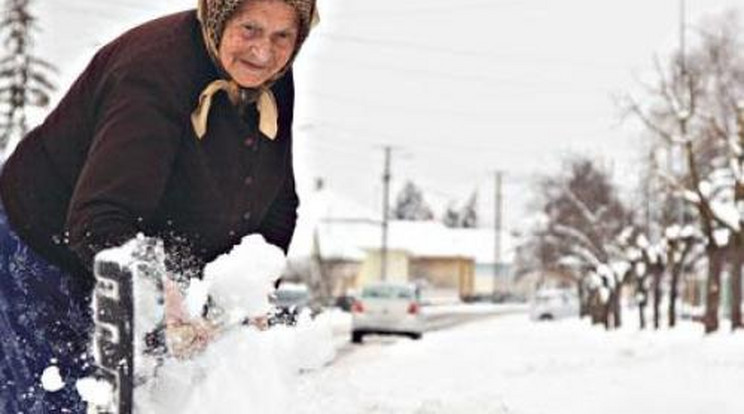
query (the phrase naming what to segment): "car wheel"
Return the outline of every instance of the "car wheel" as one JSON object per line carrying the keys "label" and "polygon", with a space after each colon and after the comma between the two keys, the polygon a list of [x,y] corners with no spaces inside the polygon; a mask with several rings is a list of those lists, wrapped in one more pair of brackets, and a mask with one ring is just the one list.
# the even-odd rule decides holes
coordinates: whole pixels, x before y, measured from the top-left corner
{"label": "car wheel", "polygon": [[358,344],[363,342],[363,333],[354,331],[356,332],[352,332],[351,342],[354,343]]}
{"label": "car wheel", "polygon": [[551,314],[541,314],[539,318],[540,321],[550,321],[554,319],[553,315]]}
{"label": "car wheel", "polygon": [[422,333],[410,333],[409,336],[411,339],[416,340],[420,340],[422,337]]}

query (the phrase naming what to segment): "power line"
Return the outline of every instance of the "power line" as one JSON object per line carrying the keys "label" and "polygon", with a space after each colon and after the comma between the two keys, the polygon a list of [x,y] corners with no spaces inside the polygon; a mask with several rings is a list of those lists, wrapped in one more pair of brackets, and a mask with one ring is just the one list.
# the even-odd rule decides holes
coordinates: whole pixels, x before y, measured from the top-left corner
{"label": "power line", "polygon": [[[323,64],[343,65],[363,70],[385,71],[405,77],[405,82],[418,81],[430,87],[430,82],[426,80],[420,80],[418,76],[472,83],[477,85],[477,90],[468,89],[469,93],[476,92],[479,97],[503,96],[503,89],[496,93],[482,93],[489,90],[484,88],[484,84],[501,88],[535,88],[541,95],[546,93],[545,85],[556,81],[558,77],[552,73],[548,74],[557,78],[555,79],[545,78],[546,73],[539,71],[538,68],[542,68],[542,63],[536,62],[526,62],[519,64],[535,69],[537,74],[528,78],[523,77],[503,76],[498,77],[481,74],[472,74],[426,68],[406,66],[395,66],[380,63],[380,59],[368,61],[350,59],[345,53],[342,57],[333,57],[319,53],[305,56],[302,58]],[[600,69],[615,68],[614,63],[600,64],[596,62],[585,62],[555,61],[550,65],[564,65],[573,71],[580,66],[590,66]],[[573,94],[582,93],[574,88],[564,87],[567,89],[563,93],[569,92]],[[562,86],[553,83],[551,87]],[[524,92],[535,93],[533,90],[529,90]],[[416,77],[404,76],[406,75],[416,75]]]}
{"label": "power line", "polygon": [[449,48],[433,46],[425,44],[396,40],[378,39],[372,39],[358,36],[324,32],[313,33],[313,36],[325,38],[331,40],[358,44],[382,46],[413,50],[422,51],[459,56],[495,58],[499,56],[477,51],[464,50],[460,50]]}
{"label": "power line", "polygon": [[468,118],[473,122],[478,123],[485,118],[491,118],[495,113],[481,113],[474,111],[466,111],[454,110],[450,108],[426,108],[387,104],[375,102],[358,98],[354,96],[346,96],[339,94],[324,92],[316,90],[306,90],[303,93],[312,95],[321,99],[334,101],[338,103],[344,102],[351,103],[362,106],[372,107],[385,110],[394,111],[397,113],[404,111],[405,116],[409,116],[415,114],[423,115],[429,117],[435,113],[452,117]]}
{"label": "power line", "polygon": [[[429,133],[424,134],[427,140],[421,144],[412,139],[417,134],[391,133],[388,128],[380,130],[348,125],[333,121],[310,120],[309,125],[331,131],[341,131],[355,134],[352,141],[364,143],[371,146],[380,144],[381,139],[394,143],[405,141],[408,147],[415,147],[416,152],[435,152],[439,154],[451,154],[452,150],[478,153],[491,152],[504,154],[510,149],[516,152],[524,151],[511,145],[506,147],[493,147],[481,144],[467,145],[461,139],[455,140],[456,133],[440,135]],[[603,128],[588,133],[588,135],[600,135],[607,131]],[[360,137],[374,138],[371,140],[361,140]],[[335,139],[334,135],[324,135],[330,139]],[[484,136],[493,132],[483,131]]]}
{"label": "power line", "polygon": [[426,5],[414,5],[415,7],[388,9],[384,9],[380,8],[338,13],[330,16],[330,18],[344,19],[351,18],[355,19],[364,18],[379,18],[380,16],[391,17],[409,17],[412,13],[418,17],[424,14],[451,13],[461,11],[467,11],[485,8],[502,10],[513,6],[522,4],[523,2],[518,1],[495,3],[494,0],[486,0],[484,1],[476,1],[468,3],[453,2],[431,3],[427,2]]}
{"label": "power line", "polygon": [[438,46],[433,46],[429,44],[412,42],[396,39],[371,38],[362,36],[343,34],[325,31],[314,32],[313,37],[333,41],[381,47],[389,49],[401,49],[411,51],[449,55],[451,57],[465,57],[485,59],[501,62],[518,61],[533,65],[564,63],[573,67],[577,65],[601,68],[614,68],[617,64],[609,61],[605,63],[599,63],[596,57],[588,58],[584,61],[567,61],[564,56],[543,56],[538,53],[544,53],[544,49],[529,51],[525,50],[521,53],[489,52],[478,50],[469,50]]}

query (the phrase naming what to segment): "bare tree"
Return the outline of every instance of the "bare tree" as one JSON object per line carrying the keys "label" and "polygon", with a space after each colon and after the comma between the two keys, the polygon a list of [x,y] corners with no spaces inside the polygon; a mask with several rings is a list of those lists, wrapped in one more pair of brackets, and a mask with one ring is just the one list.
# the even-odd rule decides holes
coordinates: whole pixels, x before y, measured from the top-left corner
{"label": "bare tree", "polygon": [[705,239],[708,270],[706,310],[704,320],[706,333],[716,331],[719,325],[718,316],[721,286],[721,275],[725,265],[731,266],[731,280],[734,297],[732,305],[732,325],[734,329],[741,327],[741,257],[744,253],[744,211],[735,207],[744,203],[744,98],[744,47],[737,15],[731,14],[703,26],[714,30],[699,32],[700,44],[687,56],[677,55],[665,66],[656,60],[657,84],[645,88],[644,104],[633,98],[628,98],[628,108],[646,127],[671,148],[676,147],[681,149],[677,158],[685,167],[685,173],[659,172],[672,192],[696,208],[701,231]]}
{"label": "bare tree", "polygon": [[579,285],[587,290],[579,291],[594,322],[602,323],[609,328],[621,325],[620,299],[623,285],[626,281],[630,269],[615,240],[629,222],[630,216],[616,195],[616,190],[608,174],[588,159],[576,158],[566,162],[566,173],[558,177],[550,177],[543,180],[539,187],[544,221],[534,232],[532,239],[536,248],[542,252],[543,268],[570,268],[578,273]]}

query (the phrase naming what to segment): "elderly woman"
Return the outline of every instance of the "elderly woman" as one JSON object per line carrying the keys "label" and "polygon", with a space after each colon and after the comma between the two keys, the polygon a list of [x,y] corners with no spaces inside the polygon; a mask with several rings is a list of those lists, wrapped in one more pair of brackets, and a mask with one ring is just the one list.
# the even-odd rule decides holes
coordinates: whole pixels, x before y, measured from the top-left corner
{"label": "elderly woman", "polygon": [[[294,91],[290,66],[314,22],[315,0],[200,0],[199,9],[170,15],[134,28],[101,49],[43,124],[31,131],[4,165],[0,185],[3,208],[0,219],[0,413],[85,411],[74,389],[75,380],[85,374],[87,346],[91,327],[89,303],[93,280],[91,270],[94,255],[103,248],[119,245],[139,232],[164,239],[171,273],[196,274],[205,263],[228,250],[247,234],[258,233],[286,251],[293,234],[298,203],[293,176],[291,142]],[[46,367],[57,366],[66,386],[60,390],[45,388],[40,380]]]}

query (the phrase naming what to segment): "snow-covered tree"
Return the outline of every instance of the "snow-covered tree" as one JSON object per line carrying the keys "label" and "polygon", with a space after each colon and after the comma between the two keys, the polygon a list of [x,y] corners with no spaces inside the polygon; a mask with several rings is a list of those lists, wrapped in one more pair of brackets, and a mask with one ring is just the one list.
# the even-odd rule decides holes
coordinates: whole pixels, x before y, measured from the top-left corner
{"label": "snow-covered tree", "polygon": [[14,140],[21,139],[27,131],[26,111],[29,106],[43,107],[48,105],[54,87],[48,76],[56,70],[51,64],[32,54],[33,38],[33,32],[36,28],[36,19],[29,11],[30,0],[6,0],[0,25],[0,33],[3,37],[4,52],[0,64],[0,105],[3,118],[0,122],[0,153],[4,152],[9,144]]}
{"label": "snow-covered tree", "polygon": [[[670,148],[679,148],[676,162],[685,166],[684,173],[659,171],[673,194],[696,208],[701,232],[705,240],[708,265],[705,322],[706,333],[716,331],[719,325],[718,315],[721,287],[721,276],[726,266],[730,268],[732,299],[731,318],[734,329],[744,327],[741,312],[742,266],[744,262],[744,40],[739,17],[735,14],[728,14],[713,21],[702,24],[698,43],[687,56],[675,55],[668,64],[656,63],[657,77],[655,85],[647,86],[643,103],[635,99],[629,99],[629,108],[655,136]],[[669,150],[670,157],[676,152]]]}
{"label": "snow-covered tree", "polygon": [[[620,305],[621,288],[628,276],[630,268],[617,245],[616,239],[629,222],[630,215],[619,198],[609,175],[589,159],[578,158],[567,161],[565,169],[566,173],[545,178],[540,185],[541,213],[545,218],[533,232],[532,243],[534,251],[542,251],[542,266],[546,269],[567,269],[576,273],[582,302],[589,305],[589,311],[594,321],[604,323],[608,328],[617,326],[621,324]],[[582,287],[586,288],[588,295],[584,294]]]}
{"label": "snow-covered tree", "polygon": [[430,220],[434,217],[431,209],[425,202],[422,191],[413,183],[408,181],[398,195],[394,206],[391,212],[391,217],[400,220],[410,220],[415,221],[426,220]]}
{"label": "snow-covered tree", "polygon": [[691,259],[696,248],[700,246],[701,239],[696,229],[691,225],[681,227],[675,224],[667,227],[659,240],[654,243],[650,242],[648,237],[639,226],[629,226],[622,234],[618,241],[626,259],[631,267],[631,277],[636,295],[636,302],[639,307],[641,329],[645,328],[645,309],[651,296],[653,303],[653,324],[655,329],[659,329],[661,325],[661,316],[660,307],[663,299],[662,280],[664,276],[668,276],[669,280],[668,319],[668,326],[674,327],[676,322],[678,295],[680,280],[684,270],[689,268],[695,260]]}
{"label": "snow-covered tree", "polygon": [[478,199],[476,191],[471,196],[468,201],[463,208],[461,214],[461,227],[468,228],[473,228],[477,227],[478,223],[477,204]]}
{"label": "snow-covered tree", "polygon": [[453,205],[449,205],[443,216],[442,221],[447,227],[456,228],[474,228],[478,226],[477,198],[477,192],[474,192],[463,206],[458,209]]}
{"label": "snow-covered tree", "polygon": [[450,204],[447,207],[442,217],[442,221],[444,225],[448,227],[453,228],[459,227],[460,223],[460,215],[458,209],[454,205]]}

